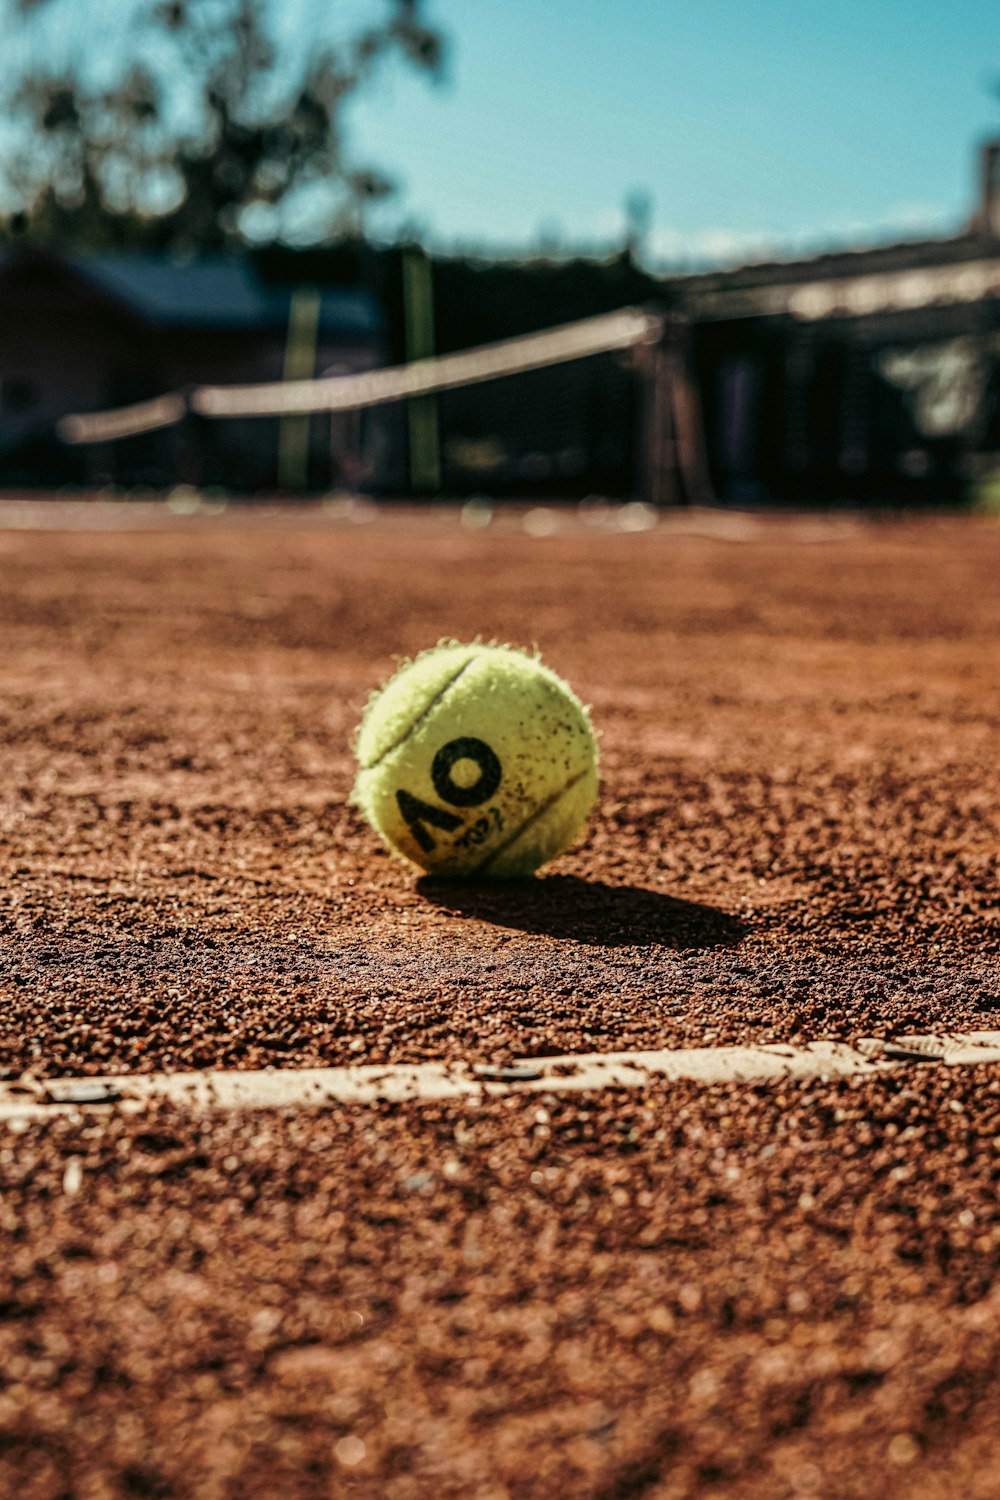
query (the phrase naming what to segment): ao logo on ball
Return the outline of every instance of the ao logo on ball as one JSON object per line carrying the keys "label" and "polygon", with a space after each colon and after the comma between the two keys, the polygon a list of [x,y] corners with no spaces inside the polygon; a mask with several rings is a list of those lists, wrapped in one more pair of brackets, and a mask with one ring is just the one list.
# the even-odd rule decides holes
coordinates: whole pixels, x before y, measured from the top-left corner
{"label": "ao logo on ball", "polygon": [[[436,752],[431,767],[431,779],[438,796],[453,807],[470,808],[480,806],[493,797],[500,785],[502,777],[501,763],[492,748],[482,740],[472,737],[459,737],[448,742]],[[463,825],[463,819],[452,811],[429,803],[401,789],[396,791],[397,806],[420,848],[427,854],[437,846],[428,826],[451,834]],[[456,763],[464,760],[474,762],[479,768],[479,777],[470,785],[461,785],[454,779],[453,772]],[[480,819],[464,837],[477,844],[486,837],[490,826],[488,820]],[[501,827],[499,814],[494,810],[496,825]]]}

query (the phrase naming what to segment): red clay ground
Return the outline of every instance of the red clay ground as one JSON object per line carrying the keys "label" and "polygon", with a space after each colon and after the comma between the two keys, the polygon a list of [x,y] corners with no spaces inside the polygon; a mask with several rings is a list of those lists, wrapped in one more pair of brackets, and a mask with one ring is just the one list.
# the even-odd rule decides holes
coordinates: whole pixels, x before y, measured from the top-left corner
{"label": "red clay ground", "polygon": [[[636,534],[574,520],[553,536],[527,537],[513,514],[472,533],[446,511],[371,519],[257,512],[180,520],[141,511],[134,532],[100,531],[101,512],[82,510],[64,532],[25,507],[1,536],[4,916],[0,1056],[7,1075],[517,1055],[998,1026],[997,912],[1000,528],[984,521],[674,523]],[[1000,1078],[921,1066],[874,1081],[624,1094],[247,1117],[50,1123],[1,1142],[0,1494],[40,1497],[537,1497],[991,1497],[1000,1492]],[[405,655],[447,635],[533,642],[592,706],[603,746],[603,801],[584,842],[536,882],[483,892],[433,886],[388,856],[349,807],[350,736],[367,693]]]}

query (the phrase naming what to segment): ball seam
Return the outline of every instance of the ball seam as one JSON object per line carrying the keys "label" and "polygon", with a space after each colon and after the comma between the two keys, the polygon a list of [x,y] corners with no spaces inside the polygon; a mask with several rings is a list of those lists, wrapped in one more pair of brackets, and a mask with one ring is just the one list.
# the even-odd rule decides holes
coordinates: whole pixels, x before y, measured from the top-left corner
{"label": "ball seam", "polygon": [[589,774],[592,768],[588,766],[578,772],[533,811],[524,822],[486,856],[470,873],[476,876],[485,873],[494,862],[514,845],[530,827],[547,813],[564,796]]}
{"label": "ball seam", "polygon": [[408,739],[416,729],[437,707],[452,687],[477,658],[473,656],[466,660],[452,676],[439,688],[435,694],[425,705],[419,714],[409,723],[401,734],[392,742],[372,761],[360,768],[365,773],[378,767]]}

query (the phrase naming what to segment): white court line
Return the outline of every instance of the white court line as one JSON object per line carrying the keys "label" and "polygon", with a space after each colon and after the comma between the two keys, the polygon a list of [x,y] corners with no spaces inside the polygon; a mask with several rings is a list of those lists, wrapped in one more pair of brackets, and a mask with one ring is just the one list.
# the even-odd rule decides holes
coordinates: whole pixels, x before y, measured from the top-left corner
{"label": "white court line", "polygon": [[27,1077],[0,1084],[0,1123],[25,1125],[67,1113],[138,1113],[164,1100],[188,1112],[285,1108],[323,1108],[341,1105],[488,1097],[513,1092],[560,1093],[615,1088],[641,1088],[659,1080],[692,1080],[704,1085],[878,1074],[910,1064],[934,1062],[953,1066],[1000,1062],[1000,1031],[942,1035],[906,1036],[887,1041],[864,1039],[856,1045],[821,1040],[796,1047],[783,1044],[572,1055],[531,1059],[494,1067],[456,1063],[395,1064],[256,1071],[216,1071],[43,1080]]}

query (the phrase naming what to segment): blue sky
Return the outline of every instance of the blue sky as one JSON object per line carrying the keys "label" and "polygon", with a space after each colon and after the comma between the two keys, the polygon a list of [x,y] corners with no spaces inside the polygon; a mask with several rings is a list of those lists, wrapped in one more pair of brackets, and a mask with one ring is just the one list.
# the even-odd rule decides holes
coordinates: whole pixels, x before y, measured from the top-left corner
{"label": "blue sky", "polygon": [[[558,242],[567,249],[605,250],[623,239],[623,204],[629,191],[642,190],[653,200],[648,259],[658,266],[714,263],[953,230],[971,212],[975,187],[974,149],[983,136],[1000,133],[1000,26],[999,0],[605,0],[426,0],[427,14],[449,39],[446,78],[438,87],[397,62],[350,108],[351,142],[356,159],[388,171],[400,188],[369,226],[386,237],[413,228],[438,247],[507,252]],[[138,20],[152,0],[49,0],[26,31],[7,30],[7,68],[15,72],[23,46],[55,65],[84,53],[96,73],[117,71],[145,34]],[[268,0],[284,60],[384,14],[387,0]],[[0,0],[0,14],[10,16],[15,0]]]}
{"label": "blue sky", "polygon": [[[427,13],[450,37],[447,81],[435,88],[397,68],[354,108],[355,150],[393,173],[402,190],[382,214],[382,228],[418,224],[439,244],[510,249],[558,237],[569,246],[606,244],[621,236],[623,199],[630,188],[646,189],[653,199],[652,254],[657,261],[714,260],[951,230],[970,211],[974,190],[973,148],[985,134],[1000,133],[1000,101],[989,90],[1000,77],[1000,5],[992,0],[700,0],[432,0]],[[289,16],[298,6],[316,16],[315,0],[289,0]]]}

